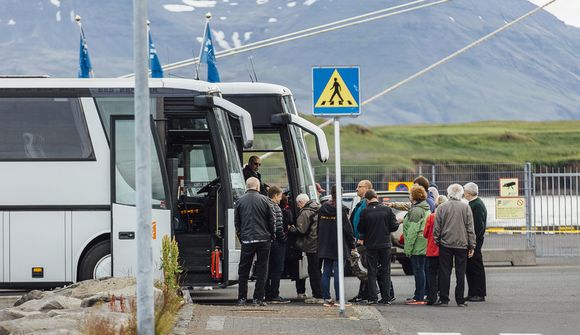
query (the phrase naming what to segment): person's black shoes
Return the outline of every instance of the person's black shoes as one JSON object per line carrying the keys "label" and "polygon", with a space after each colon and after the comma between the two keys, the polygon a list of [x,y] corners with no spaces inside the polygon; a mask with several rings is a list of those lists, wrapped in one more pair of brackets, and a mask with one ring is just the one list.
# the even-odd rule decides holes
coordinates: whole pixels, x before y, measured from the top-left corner
{"label": "person's black shoes", "polygon": [[466,299],[466,301],[475,302],[485,302],[485,297],[477,296],[471,296]]}
{"label": "person's black shoes", "polygon": [[378,304],[389,305],[391,305],[391,300],[389,299],[382,299],[378,301]]}
{"label": "person's black shoes", "polygon": [[373,300],[369,299],[368,301],[367,299],[367,305],[376,305],[378,302],[378,300]]}
{"label": "person's black shoes", "polygon": [[253,300],[253,306],[267,306],[267,303],[265,301],[261,300]]}
{"label": "person's black shoes", "polygon": [[466,307],[469,306],[465,303],[458,303],[457,306],[460,307]]}
{"label": "person's black shoes", "polygon": [[237,304],[240,306],[245,306],[247,302],[247,299],[243,298],[239,298]]}
{"label": "person's black shoes", "polygon": [[440,307],[448,307],[448,302],[439,302],[438,305]]}
{"label": "person's black shoes", "polygon": [[271,303],[276,304],[287,304],[291,302],[291,300],[277,296],[279,297],[274,298],[268,301]]}
{"label": "person's black shoes", "polygon": [[366,299],[358,297],[359,296],[355,296],[355,297],[349,300],[348,301],[348,302],[353,303],[362,303],[360,302],[366,301]]}

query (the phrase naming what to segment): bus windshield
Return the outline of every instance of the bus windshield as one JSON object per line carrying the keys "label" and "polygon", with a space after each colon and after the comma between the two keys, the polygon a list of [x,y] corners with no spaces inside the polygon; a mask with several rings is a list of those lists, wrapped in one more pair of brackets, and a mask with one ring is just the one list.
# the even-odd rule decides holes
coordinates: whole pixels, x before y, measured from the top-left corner
{"label": "bus windshield", "polygon": [[232,132],[230,130],[230,125],[227,117],[225,111],[219,108],[214,108],[218,129],[224,150],[226,154],[224,158],[229,172],[234,200],[236,200],[245,193],[245,184],[242,172],[242,168],[238,160],[239,155],[237,150]]}
{"label": "bus windshield", "polygon": [[[318,199],[313,172],[311,168],[311,163],[309,157],[309,153],[305,142],[303,133],[301,129],[294,125],[289,125],[289,128],[295,150],[297,165],[298,163],[298,172],[300,192],[309,195],[311,199]],[[297,111],[291,96],[283,96],[283,105],[287,112],[291,114],[297,115]]]}

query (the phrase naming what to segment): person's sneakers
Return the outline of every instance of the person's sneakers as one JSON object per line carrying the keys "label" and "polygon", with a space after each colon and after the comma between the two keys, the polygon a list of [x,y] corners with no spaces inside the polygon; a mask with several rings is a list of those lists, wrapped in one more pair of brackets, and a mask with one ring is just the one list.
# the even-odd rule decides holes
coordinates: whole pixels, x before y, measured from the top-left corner
{"label": "person's sneakers", "polygon": [[378,301],[378,304],[389,305],[391,305],[391,301],[390,300],[392,299],[382,299]]}
{"label": "person's sneakers", "polygon": [[485,297],[479,296],[472,296],[467,299],[466,300],[466,301],[475,302],[485,302]]}
{"label": "person's sneakers", "polygon": [[457,306],[460,307],[466,307],[469,306],[465,303],[458,303]]}
{"label": "person's sneakers", "polygon": [[286,304],[291,302],[291,300],[278,296],[279,297],[274,298],[268,301],[274,304]]}
{"label": "person's sneakers", "polygon": [[349,300],[348,301],[348,302],[353,303],[359,303],[363,301],[366,301],[366,299],[356,296],[355,297]]}
{"label": "person's sneakers", "polygon": [[434,301],[432,301],[428,300],[426,303],[426,305],[431,305],[429,306],[434,305],[437,303]]}
{"label": "person's sneakers", "polygon": [[394,297],[390,298],[389,302],[391,303],[395,301],[396,299],[396,297],[392,296]]}
{"label": "person's sneakers", "polygon": [[304,303],[309,304],[320,304],[324,303],[324,300],[320,298],[309,298],[304,300]]}
{"label": "person's sneakers", "polygon": [[253,306],[267,306],[267,303],[265,301],[261,300],[253,300]]}
{"label": "person's sneakers", "polygon": [[367,305],[376,305],[378,302],[378,300],[374,299],[370,299],[368,300],[367,301]]}
{"label": "person's sneakers", "polygon": [[442,302],[440,301],[437,305],[440,307],[448,307],[448,302]]}
{"label": "person's sneakers", "polygon": [[297,293],[297,299],[299,300],[303,300],[308,299],[308,295],[305,293]]}
{"label": "person's sneakers", "polygon": [[324,301],[323,306],[328,307],[332,307],[336,305],[335,301],[331,299],[324,299]]}
{"label": "person's sneakers", "polygon": [[407,305],[424,305],[427,303],[424,301],[412,299],[410,300],[408,300],[404,303]]}
{"label": "person's sneakers", "polygon": [[240,306],[245,306],[247,302],[247,299],[245,298],[240,298],[239,300],[238,298],[237,304]]}

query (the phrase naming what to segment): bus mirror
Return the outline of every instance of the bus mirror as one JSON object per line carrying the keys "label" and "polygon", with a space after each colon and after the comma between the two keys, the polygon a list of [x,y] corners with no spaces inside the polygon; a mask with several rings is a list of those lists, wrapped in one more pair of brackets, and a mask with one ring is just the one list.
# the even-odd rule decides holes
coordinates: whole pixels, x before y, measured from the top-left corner
{"label": "bus mirror", "polygon": [[290,114],[284,113],[278,113],[280,114],[275,114],[271,116],[271,123],[277,125],[286,125],[292,123],[291,116]]}
{"label": "bus mirror", "polygon": [[317,150],[318,157],[321,162],[326,162],[329,157],[329,151],[325,133],[321,128],[309,121],[297,115],[291,114],[276,114],[272,116],[271,121],[274,124],[291,124],[295,125],[314,136]]}
{"label": "bus mirror", "polygon": [[213,96],[207,95],[199,95],[194,97],[194,106],[198,107],[213,108],[214,106]]}
{"label": "bus mirror", "polygon": [[251,148],[253,144],[254,134],[253,129],[252,118],[250,113],[241,107],[231,102],[220,97],[213,97],[213,102],[216,106],[221,108],[231,115],[238,119],[240,123],[241,131],[243,140],[243,144],[244,148]]}

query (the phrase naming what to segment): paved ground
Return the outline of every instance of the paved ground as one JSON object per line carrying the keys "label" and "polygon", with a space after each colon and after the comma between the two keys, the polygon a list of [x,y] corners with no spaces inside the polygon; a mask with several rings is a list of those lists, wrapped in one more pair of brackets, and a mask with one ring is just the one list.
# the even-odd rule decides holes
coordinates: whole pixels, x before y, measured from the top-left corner
{"label": "paved ground", "polygon": [[[539,266],[533,267],[511,267],[505,266],[488,268],[488,301],[484,303],[470,303],[467,308],[459,308],[452,305],[447,308],[423,306],[405,306],[402,301],[411,294],[414,286],[412,277],[403,276],[400,269],[394,270],[393,278],[397,299],[394,305],[377,307],[355,306],[347,308],[348,320],[338,318],[338,309],[319,306],[306,305],[296,302],[289,305],[271,305],[261,308],[238,307],[233,304],[236,297],[237,287],[209,292],[195,292],[192,296],[197,303],[193,310],[194,317],[189,325],[188,334],[373,334],[387,333],[405,335],[428,334],[435,333],[473,335],[486,334],[514,334],[575,335],[580,334],[580,258],[538,259]],[[356,293],[358,282],[355,278],[346,278],[347,297],[351,297]],[[282,294],[289,298],[295,295],[293,283],[285,280],[282,286]]]}

